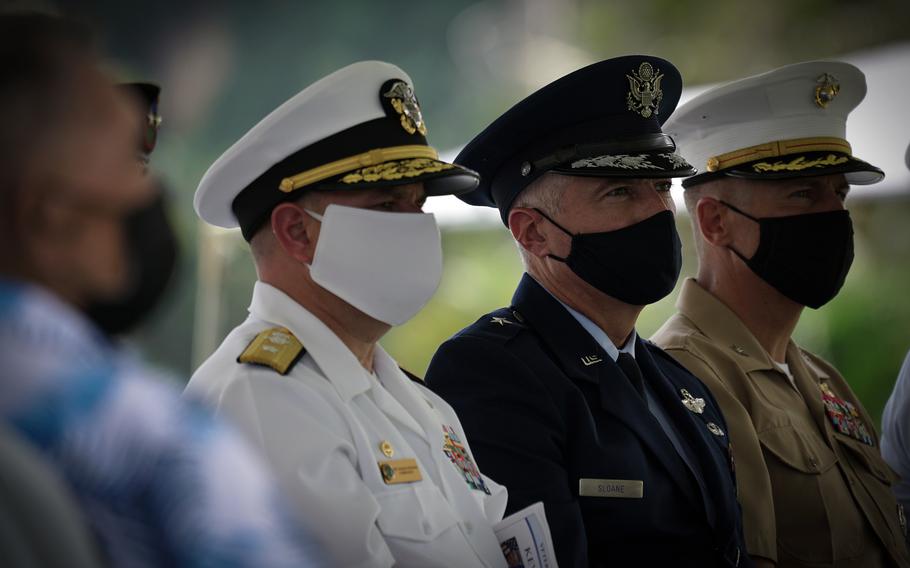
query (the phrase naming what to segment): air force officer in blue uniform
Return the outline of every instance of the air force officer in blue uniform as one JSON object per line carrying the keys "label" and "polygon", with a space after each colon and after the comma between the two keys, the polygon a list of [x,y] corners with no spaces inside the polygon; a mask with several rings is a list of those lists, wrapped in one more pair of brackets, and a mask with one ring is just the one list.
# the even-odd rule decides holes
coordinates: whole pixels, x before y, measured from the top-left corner
{"label": "air force officer in blue uniform", "polygon": [[634,330],[640,310],[671,293],[681,268],[681,247],[675,225],[669,178],[691,175],[694,169],[676,153],[674,143],[660,128],[675,108],[682,88],[679,73],[669,61],[647,56],[628,56],[597,63],[565,76],[516,104],[467,145],[455,161],[482,173],[481,186],[460,198],[474,205],[497,207],[519,248],[526,269],[510,306],[485,315],[442,345],[432,360],[426,382],[456,408],[480,466],[509,488],[509,513],[543,500],[561,568],[596,566],[741,566],[750,564],[743,542],[741,520],[725,422],[712,396],[700,381]]}

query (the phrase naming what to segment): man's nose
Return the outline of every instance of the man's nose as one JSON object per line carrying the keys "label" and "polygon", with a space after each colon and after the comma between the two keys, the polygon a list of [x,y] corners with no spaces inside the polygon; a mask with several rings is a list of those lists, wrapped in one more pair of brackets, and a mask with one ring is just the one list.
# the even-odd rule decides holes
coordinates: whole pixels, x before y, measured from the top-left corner
{"label": "man's nose", "polygon": [[675,213],[675,205],[672,196],[670,192],[663,192],[659,191],[655,188],[649,188],[646,192],[646,204],[647,202],[646,212],[650,215],[656,214],[668,210]]}
{"label": "man's nose", "polygon": [[833,190],[826,190],[822,198],[817,203],[817,211],[822,212],[845,210],[844,202],[841,196],[837,191],[832,189]]}

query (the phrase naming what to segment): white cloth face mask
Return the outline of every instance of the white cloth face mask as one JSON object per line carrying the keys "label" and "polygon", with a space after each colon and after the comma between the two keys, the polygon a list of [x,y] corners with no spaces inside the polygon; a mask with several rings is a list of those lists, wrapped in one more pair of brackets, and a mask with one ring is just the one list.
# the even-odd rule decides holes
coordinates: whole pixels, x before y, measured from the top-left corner
{"label": "white cloth face mask", "polygon": [[327,207],[323,216],[306,210],[315,219],[321,222],[319,237],[310,271],[313,281],[322,287],[373,318],[393,326],[403,324],[417,314],[437,290],[442,276],[442,254],[440,233],[433,214],[384,212],[332,204]]}

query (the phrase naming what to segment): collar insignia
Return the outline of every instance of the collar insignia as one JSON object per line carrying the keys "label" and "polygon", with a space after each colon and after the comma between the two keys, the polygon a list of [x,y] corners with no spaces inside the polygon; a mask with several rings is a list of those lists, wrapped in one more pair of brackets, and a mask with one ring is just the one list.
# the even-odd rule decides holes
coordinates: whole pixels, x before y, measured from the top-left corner
{"label": "collar insignia", "polygon": [[659,113],[659,105],[662,99],[663,93],[661,89],[661,81],[664,75],[647,62],[642,62],[637,72],[633,70],[631,75],[626,75],[629,82],[630,90],[627,94],[627,109],[639,114],[644,118],[648,118]]}
{"label": "collar insignia", "polygon": [[826,108],[829,103],[832,102],[839,92],[840,86],[836,78],[826,72],[816,80],[817,84],[815,91],[815,102],[818,107],[822,108]]}
{"label": "collar insignia", "polygon": [[704,398],[696,398],[686,389],[681,389],[680,392],[684,398],[681,401],[684,406],[693,413],[700,414],[704,413],[705,403]]}
{"label": "collar insignia", "polygon": [[392,107],[399,116],[402,128],[410,134],[417,132],[425,136],[428,132],[419,106],[415,95],[410,85],[403,81],[393,81],[389,88],[382,93],[382,97],[389,100]]}

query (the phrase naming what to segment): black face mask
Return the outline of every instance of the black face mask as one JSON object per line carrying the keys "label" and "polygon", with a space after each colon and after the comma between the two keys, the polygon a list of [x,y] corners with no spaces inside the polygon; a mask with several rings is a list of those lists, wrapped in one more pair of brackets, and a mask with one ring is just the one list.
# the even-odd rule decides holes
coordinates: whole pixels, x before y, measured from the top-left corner
{"label": "black face mask", "polygon": [[108,335],[122,334],[132,329],[150,312],[163,294],[174,271],[178,253],[177,240],[166,214],[164,194],[162,194],[149,204],[133,212],[123,220],[129,266],[128,283],[122,294],[114,299],[92,302],[86,310],[87,315]]}
{"label": "black face mask", "polygon": [[852,222],[848,211],[844,210],[788,216],[756,218],[725,202],[720,202],[728,208],[758,223],[760,228],[760,239],[758,248],[752,258],[748,259],[731,247],[732,251],[757,275],[785,296],[797,303],[814,308],[824,305],[836,296],[844,283],[854,257]]}
{"label": "black face mask", "polygon": [[586,282],[607,295],[631,305],[645,305],[653,303],[665,297],[673,290],[681,270],[681,244],[672,212],[663,211],[633,225],[609,232],[572,234],[541,211],[536,210],[554,225],[572,237],[570,254],[565,258],[549,255],[553,259],[565,262],[572,271]]}

